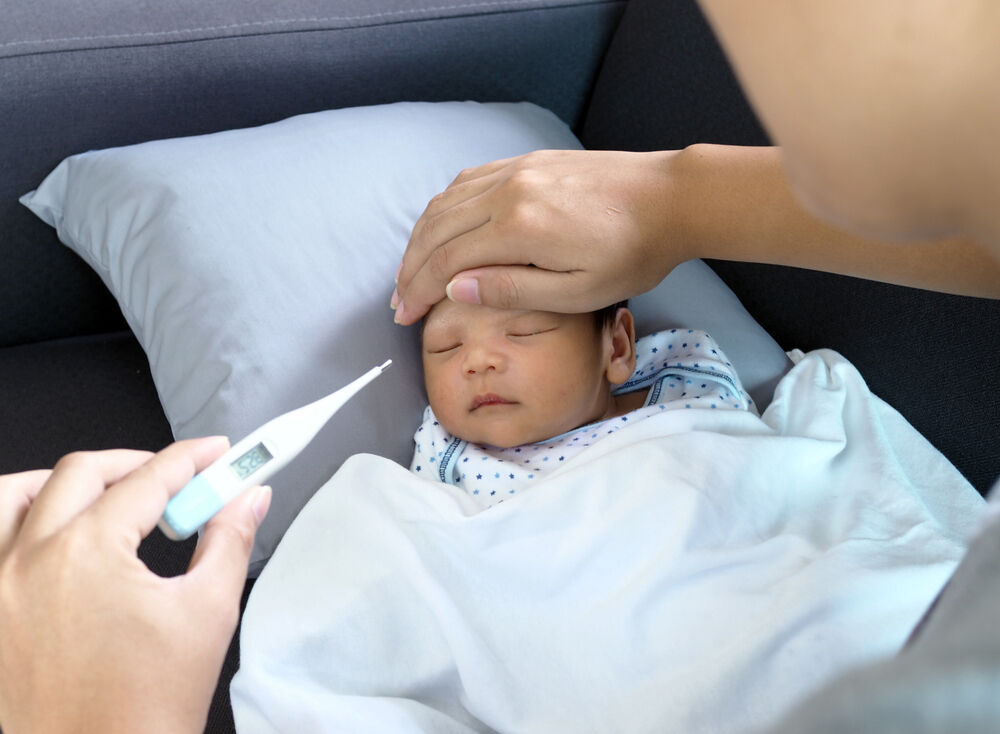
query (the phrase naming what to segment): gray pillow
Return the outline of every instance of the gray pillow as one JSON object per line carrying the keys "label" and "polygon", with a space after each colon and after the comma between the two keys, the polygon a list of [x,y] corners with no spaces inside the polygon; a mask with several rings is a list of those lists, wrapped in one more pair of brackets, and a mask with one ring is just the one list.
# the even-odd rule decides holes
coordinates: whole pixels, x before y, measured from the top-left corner
{"label": "gray pillow", "polygon": [[[315,113],[260,127],[85,153],[65,159],[23,203],[58,231],[60,239],[93,267],[113,294],[147,354],[163,409],[177,438],[223,433],[237,440],[276,415],[322,396],[390,357],[394,367],[350,402],[294,462],[271,479],[275,497],[251,557],[251,575],[258,574],[292,520],[320,485],[354,452],[376,452],[406,465],[425,402],[416,330],[394,326],[388,304],[395,272],[412,227],[428,201],[466,167],[536,149],[581,147],[569,129],[553,114],[532,104],[397,103]],[[679,325],[708,329],[727,352],[758,404],[770,398],[769,387],[786,366],[785,355],[705,264],[693,261],[676,270],[659,289],[634,301],[640,325],[650,328]]]}

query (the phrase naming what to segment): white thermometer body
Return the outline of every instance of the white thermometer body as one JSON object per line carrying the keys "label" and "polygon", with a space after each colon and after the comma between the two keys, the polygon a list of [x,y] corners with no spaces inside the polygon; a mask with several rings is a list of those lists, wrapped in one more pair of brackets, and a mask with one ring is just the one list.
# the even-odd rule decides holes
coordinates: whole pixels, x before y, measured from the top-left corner
{"label": "white thermometer body", "polygon": [[195,477],[169,501],[158,525],[167,537],[176,540],[183,540],[195,533],[228,502],[250,487],[261,484],[285,466],[302,451],[335,413],[353,396],[378,376],[392,363],[390,359],[342,388],[314,402],[274,418],[242,439]]}

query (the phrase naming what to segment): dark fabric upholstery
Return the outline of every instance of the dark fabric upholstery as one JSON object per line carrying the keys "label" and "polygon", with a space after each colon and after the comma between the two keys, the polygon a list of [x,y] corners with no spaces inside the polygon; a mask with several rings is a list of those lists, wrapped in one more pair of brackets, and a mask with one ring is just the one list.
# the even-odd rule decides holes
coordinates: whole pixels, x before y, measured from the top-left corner
{"label": "dark fabric upholstery", "polygon": [[593,92],[581,134],[583,145],[593,149],[662,150],[682,148],[694,142],[751,145],[769,145],[770,141],[748,104],[715,37],[694,0],[631,0],[610,46]]}
{"label": "dark fabric upholstery", "polygon": [[[895,407],[963,472],[982,494],[1000,474],[1000,393],[989,387],[1000,379],[1000,302],[938,294],[845,277],[781,267],[713,261],[712,265],[755,317],[784,349],[834,348],[852,361],[860,370],[874,392]],[[694,0],[631,0],[601,70],[582,131],[583,143],[592,148],[640,150],[675,149],[699,142],[747,145],[769,144],[766,136],[743,96],[727,62]]]}
{"label": "dark fabric upholstery", "polygon": [[2,447],[0,451],[0,474],[52,466],[57,459],[70,451],[125,447],[157,451],[173,439],[152,382],[145,355],[130,331],[115,334],[75,338],[0,349],[0,394],[2,398]]}

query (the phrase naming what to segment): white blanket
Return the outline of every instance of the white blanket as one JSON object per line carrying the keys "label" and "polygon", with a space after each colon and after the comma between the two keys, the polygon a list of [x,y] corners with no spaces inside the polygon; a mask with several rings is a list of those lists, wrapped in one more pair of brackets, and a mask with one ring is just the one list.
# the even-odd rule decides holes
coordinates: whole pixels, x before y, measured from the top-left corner
{"label": "white blanket", "polygon": [[870,393],[855,369],[838,354],[823,350],[799,358],[762,417],[735,410],[666,411],[600,441],[535,488],[481,513],[463,490],[421,479],[390,461],[367,455],[355,456],[318,492],[291,527],[254,589],[243,620],[240,669],[230,688],[239,732],[471,732],[581,733],[749,731],[770,724],[795,701],[846,668],[895,652],[953,570],[984,504],[958,472],[891,408]]}

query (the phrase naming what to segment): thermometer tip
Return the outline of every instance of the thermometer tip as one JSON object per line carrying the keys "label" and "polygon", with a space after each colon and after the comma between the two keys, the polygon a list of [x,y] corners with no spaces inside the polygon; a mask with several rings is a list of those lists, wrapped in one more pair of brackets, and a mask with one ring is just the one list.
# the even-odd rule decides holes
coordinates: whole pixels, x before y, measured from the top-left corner
{"label": "thermometer tip", "polygon": [[381,366],[380,364],[380,371],[383,372],[392,364],[392,360],[390,359],[385,361]]}

